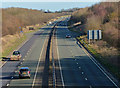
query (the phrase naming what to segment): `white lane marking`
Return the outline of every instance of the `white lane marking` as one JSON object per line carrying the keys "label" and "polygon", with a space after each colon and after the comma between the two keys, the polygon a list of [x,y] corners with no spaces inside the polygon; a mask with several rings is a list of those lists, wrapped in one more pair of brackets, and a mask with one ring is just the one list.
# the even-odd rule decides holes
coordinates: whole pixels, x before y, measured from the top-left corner
{"label": "white lane marking", "polygon": [[81,73],[84,74],[84,72]]}
{"label": "white lane marking", "polygon": [[62,72],[61,66],[59,58],[59,53],[58,48],[57,44],[58,46],[57,41],[57,35],[56,37],[56,41],[57,51],[58,59],[60,70],[62,82],[63,88],[65,88],[64,85],[65,87],[64,82]]}
{"label": "white lane marking", "polygon": [[[118,88],[119,88],[117,84],[105,73],[103,69],[102,70],[100,66],[98,66],[98,65],[95,61],[94,62],[95,58],[88,53],[83,47],[83,46],[80,45],[85,53],[87,54],[90,59],[91,61],[92,59],[92,61],[103,73],[114,85]],[[94,59],[94,60],[93,60],[93,59]]]}
{"label": "white lane marking", "polygon": [[[30,40],[31,37],[32,39],[32,36],[25,41],[19,46],[18,47],[16,50],[18,50],[26,43]],[[1,68],[8,62],[6,60],[5,63],[4,61],[2,65],[0,65],[0,69]],[[44,31],[41,31],[42,34]],[[8,54],[8,56],[9,56],[9,55]],[[0,63],[1,63],[1,62],[0,61]]]}
{"label": "white lane marking", "polygon": [[92,88],[91,84],[89,87]]}
{"label": "white lane marking", "polygon": [[81,69],[81,67],[78,68]]}
{"label": "white lane marking", "polygon": [[86,77],[85,80],[88,80]]}
{"label": "white lane marking", "polygon": [[78,63],[77,62],[77,64],[78,64]]}
{"label": "white lane marking", "polygon": [[35,73],[34,79],[32,84],[32,88],[34,87],[35,82],[38,70],[38,69],[40,62],[43,51],[45,44],[45,43],[47,39],[45,39],[42,49],[40,55],[39,59]]}
{"label": "white lane marking", "polygon": [[10,78],[13,79],[13,77]]}
{"label": "white lane marking", "polygon": [[5,85],[8,86],[9,86],[9,84]]}
{"label": "white lane marking", "polygon": [[[2,68],[5,64],[6,63],[8,62],[6,61],[4,62],[2,63],[4,64],[1,64],[0,68]],[[1,63],[3,62],[0,62]]]}

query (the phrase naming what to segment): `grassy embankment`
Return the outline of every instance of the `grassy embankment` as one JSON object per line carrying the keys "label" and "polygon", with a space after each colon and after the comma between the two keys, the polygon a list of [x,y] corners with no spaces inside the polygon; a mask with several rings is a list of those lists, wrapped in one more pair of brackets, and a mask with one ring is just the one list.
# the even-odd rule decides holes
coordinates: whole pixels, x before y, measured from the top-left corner
{"label": "grassy embankment", "polygon": [[[10,54],[9,53],[15,49],[23,42],[27,39],[26,35],[24,34],[34,32],[41,28],[43,26],[47,23],[49,22],[47,21],[54,21],[56,17],[57,17],[68,14],[69,13],[45,13],[42,11],[34,10],[30,9],[18,8],[9,8],[5,9],[2,9],[2,39],[1,37],[2,41],[2,56],[6,56]],[[34,28],[35,26],[35,31],[29,31],[29,28],[31,24]],[[20,33],[21,29],[24,33],[20,36]],[[22,28],[19,28],[20,27]]]}
{"label": "grassy embankment", "polygon": [[[120,81],[120,50],[120,36],[117,34],[120,32],[118,24],[118,19],[120,16],[118,13],[118,2],[103,2],[98,4],[97,4],[90,7],[83,8],[73,13],[71,17],[69,22],[68,23],[68,28],[73,31],[78,32],[82,35],[84,36],[78,37],[77,37],[80,41],[96,58],[106,69],[110,72]],[[87,35],[86,35],[88,30],[99,30],[97,29],[102,30],[102,40],[96,41],[91,41],[90,45],[89,43],[88,45]],[[84,41],[85,43],[82,42]]]}
{"label": "grassy embankment", "polygon": [[[2,53],[2,57],[6,57],[7,55],[9,55],[10,52],[17,48],[18,45],[19,46],[23,42],[26,40],[27,37],[26,37],[26,35],[24,35],[18,39],[18,35],[11,36],[12,37],[12,39],[8,40],[9,43],[7,43],[7,45],[5,46],[3,45],[5,47],[7,48],[4,50],[4,52]],[[8,39],[10,38],[10,35],[8,36]],[[13,38],[13,37],[15,37]],[[7,38],[7,37],[6,37]]]}
{"label": "grassy embankment", "polygon": [[[106,47],[101,48],[102,49],[103,49],[102,53],[99,51],[98,46],[100,48],[100,47],[95,44],[89,44],[87,40],[83,38],[86,36],[81,36],[83,37],[77,37],[77,38],[84,47],[94,56],[97,60],[98,61],[111,73],[115,76],[116,76],[116,77],[119,81],[120,77],[120,71],[119,66],[115,65],[114,66],[114,62],[112,59],[113,63],[112,65],[110,61],[108,61],[109,56],[110,57],[112,57],[112,55],[107,56],[107,54],[106,56],[107,50],[106,53],[105,52],[103,56],[104,49],[105,51],[106,49],[110,50]],[[116,53],[117,52],[115,48],[114,52],[113,50],[107,51],[109,52],[107,53],[112,52]],[[97,47],[98,48],[95,47],[96,45]],[[118,61],[117,63],[119,64]]]}

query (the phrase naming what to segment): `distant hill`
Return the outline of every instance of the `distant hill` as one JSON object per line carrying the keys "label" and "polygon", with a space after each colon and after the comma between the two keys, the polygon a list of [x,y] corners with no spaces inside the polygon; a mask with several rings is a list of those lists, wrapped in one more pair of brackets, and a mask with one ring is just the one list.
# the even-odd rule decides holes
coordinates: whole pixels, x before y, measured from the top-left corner
{"label": "distant hill", "polygon": [[77,28],[80,28],[81,25],[85,25],[83,31],[84,29],[85,34],[87,31],[88,30],[96,30],[101,29],[103,33],[103,40],[107,41],[109,44],[115,47],[119,47],[120,49],[120,38],[119,34],[120,32],[118,24],[119,20],[117,19],[120,18],[120,14],[118,14],[118,6],[120,2],[101,2],[101,3],[94,5],[91,7],[81,8],[81,9],[74,12],[73,12],[70,20],[68,24],[69,26],[74,24],[78,22],[82,22],[81,23],[78,27],[77,25]]}
{"label": "distant hill", "polygon": [[39,24],[43,24],[41,23],[47,22],[47,21],[56,17],[64,15],[69,14],[69,12],[55,13],[46,13],[40,10],[36,10],[21,8],[5,8],[7,9],[2,9],[2,36],[4,36],[10,34],[15,34],[15,33],[20,31],[19,27],[24,27],[30,25]]}

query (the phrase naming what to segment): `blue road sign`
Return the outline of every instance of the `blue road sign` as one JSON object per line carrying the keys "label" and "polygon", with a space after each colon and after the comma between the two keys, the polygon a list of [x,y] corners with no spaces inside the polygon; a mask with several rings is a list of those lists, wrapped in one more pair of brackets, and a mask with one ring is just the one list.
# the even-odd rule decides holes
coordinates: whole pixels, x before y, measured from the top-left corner
{"label": "blue road sign", "polygon": [[88,30],[87,34],[87,38],[90,39],[99,39],[97,40],[102,39],[102,35],[101,30]]}

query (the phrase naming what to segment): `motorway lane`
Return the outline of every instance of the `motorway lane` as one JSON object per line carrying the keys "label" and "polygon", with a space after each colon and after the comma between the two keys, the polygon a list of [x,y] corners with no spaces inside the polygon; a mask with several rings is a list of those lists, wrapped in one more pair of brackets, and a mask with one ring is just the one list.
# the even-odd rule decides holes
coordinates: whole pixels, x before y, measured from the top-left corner
{"label": "motorway lane", "polygon": [[[53,27],[51,26],[46,27],[48,26],[45,27],[41,29],[39,30],[41,31],[36,32],[23,46],[19,49],[22,55],[22,57],[21,61],[9,61],[1,68],[0,69],[2,69],[2,77],[1,75],[2,82],[2,86],[5,86],[8,82],[8,85],[10,81],[12,76],[14,75],[14,71],[17,70],[17,66],[18,66],[21,64],[19,63],[23,61],[23,57],[25,59],[24,63],[27,64],[24,66],[30,66],[28,65],[32,66],[33,65],[34,67],[37,63],[38,62],[37,59],[39,59],[41,48],[46,37],[47,36],[49,35],[50,29]],[[17,85],[17,83],[13,83],[15,82],[19,82],[18,79],[19,81],[19,79],[15,77],[15,79],[14,82],[13,82],[11,82],[12,87],[13,85]],[[34,52],[31,52],[31,53],[30,55],[30,51],[32,51],[34,49]],[[31,65],[30,61],[31,62],[33,62],[33,64]],[[36,67],[34,68],[35,67],[31,68],[34,70]],[[25,81],[21,81],[21,83],[23,82]],[[29,53],[29,57],[28,55]],[[39,52],[36,52],[37,51]]]}
{"label": "motorway lane", "polygon": [[[10,86],[32,86],[35,74],[37,65],[38,65],[39,59],[43,60],[45,58],[41,58],[40,56],[41,52],[43,55],[42,50],[42,48],[45,48],[43,47],[45,44],[46,42],[47,44],[46,39],[47,37],[46,36],[50,34],[45,35],[43,34],[39,35],[39,39],[38,37],[35,42],[34,43],[34,44],[31,49],[31,51],[30,51],[25,59],[25,60],[20,67],[22,67],[26,66],[30,68],[31,70],[31,78],[29,79],[20,79],[18,78],[18,74],[17,72],[15,76],[17,77],[11,81]],[[47,31],[43,33],[45,33],[45,34],[50,32],[50,30]],[[43,66],[40,66],[40,69],[43,69]],[[41,60],[40,63],[42,65],[41,63],[43,63]],[[39,73],[41,73],[40,71]]]}
{"label": "motorway lane", "polygon": [[103,88],[103,87],[106,88],[115,88],[115,87],[111,81],[101,72],[95,64],[94,64],[83,50],[83,49],[78,46],[76,42],[75,38],[65,38],[66,34],[72,34],[70,35],[75,34],[69,31],[68,30],[65,26],[58,26],[57,31],[57,39],[58,43],[57,41],[58,46],[59,58],[58,58],[60,61],[62,72],[61,78],[63,78],[63,85],[71,87],[82,87],[80,88],[87,87],[96,87],[94,88],[98,87]]}

